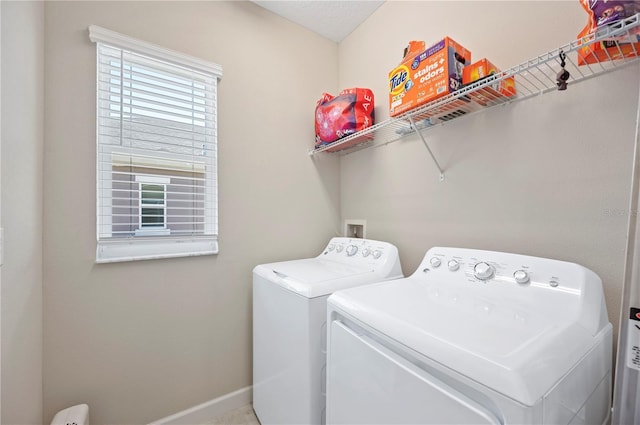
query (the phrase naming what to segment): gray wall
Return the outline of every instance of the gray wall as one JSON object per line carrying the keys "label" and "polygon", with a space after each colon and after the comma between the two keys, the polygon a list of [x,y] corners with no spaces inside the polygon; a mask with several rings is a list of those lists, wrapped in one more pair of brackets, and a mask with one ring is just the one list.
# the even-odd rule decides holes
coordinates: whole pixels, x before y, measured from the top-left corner
{"label": "gray wall", "polygon": [[[398,245],[405,273],[413,273],[427,249],[433,246],[455,246],[515,252],[576,262],[591,268],[603,279],[611,323],[618,329],[634,138],[640,68],[635,66],[568,87],[567,92],[554,92],[469,117],[463,117],[425,133],[445,172],[445,182],[439,182],[438,173],[421,141],[415,135],[380,148],[356,152],[341,158],[341,217],[367,220],[367,237],[389,240]],[[388,2],[339,46],[340,87],[359,85],[373,88],[377,96],[376,116],[381,120],[388,118],[385,75],[400,62],[403,46],[412,38],[433,43],[446,34],[472,51],[472,62],[486,56],[503,70],[571,41],[587,20],[578,2],[535,2]],[[404,22],[392,31],[380,31],[387,22]]]}
{"label": "gray wall", "polygon": [[[45,8],[45,63],[44,282],[44,422],[49,421],[56,410],[84,401],[90,405],[92,423],[128,424],[149,422],[251,385],[251,270],[256,264],[317,254],[339,227],[339,164],[333,157],[314,162],[308,159],[307,151],[313,144],[313,108],[321,92],[337,90],[337,45],[247,2],[215,2],[47,2]],[[214,256],[95,265],[95,45],[89,41],[87,27],[93,24],[217,63],[225,70],[219,86],[219,210],[220,255]]]}
{"label": "gray wall", "polygon": [[2,1],[2,108],[1,204],[2,208],[2,226],[4,230],[4,263],[2,267],[1,306],[2,343],[1,362],[2,414],[0,421],[4,424],[34,424],[42,422],[42,257],[43,129],[44,5],[36,2],[12,2]]}

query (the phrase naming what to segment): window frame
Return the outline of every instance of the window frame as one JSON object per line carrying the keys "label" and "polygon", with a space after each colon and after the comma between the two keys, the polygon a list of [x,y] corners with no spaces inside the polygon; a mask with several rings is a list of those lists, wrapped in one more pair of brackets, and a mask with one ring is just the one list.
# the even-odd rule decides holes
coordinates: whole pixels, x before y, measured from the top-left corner
{"label": "window frame", "polygon": [[[88,27],[90,40],[96,44],[96,141],[98,148],[96,153],[97,197],[96,231],[97,235],[96,262],[102,263],[217,254],[219,249],[218,244],[218,200],[217,177],[218,164],[217,155],[217,84],[222,78],[222,69],[220,65],[168,49],[96,26],[92,25]],[[111,180],[105,176],[106,171],[100,165],[100,161],[115,154],[113,147],[102,145],[104,149],[100,152],[99,129],[99,98],[98,94],[99,62],[100,57],[99,48],[101,44],[123,50],[209,75],[214,80],[213,89],[214,98],[213,117],[214,122],[213,135],[213,170],[204,170],[206,195],[213,199],[205,198],[205,203],[212,203],[213,207],[205,207],[205,235],[173,236],[167,226],[167,188],[165,184],[165,212],[164,229],[154,228],[143,229],[140,221],[134,236],[125,238],[101,237],[105,228],[112,228],[111,217],[112,204],[100,205],[101,192],[110,190]],[[139,178],[169,179],[168,175],[149,176],[135,175],[135,181]],[[142,210],[141,194],[139,194],[139,216]],[[99,219],[100,214],[108,219],[103,222]]]}

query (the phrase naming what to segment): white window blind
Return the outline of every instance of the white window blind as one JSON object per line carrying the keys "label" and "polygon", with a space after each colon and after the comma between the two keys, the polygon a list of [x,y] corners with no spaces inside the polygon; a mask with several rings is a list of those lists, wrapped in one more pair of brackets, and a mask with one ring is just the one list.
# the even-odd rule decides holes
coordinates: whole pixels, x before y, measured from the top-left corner
{"label": "white window blind", "polygon": [[217,157],[216,88],[222,71],[218,66],[93,26],[89,34],[97,48],[97,262],[104,262],[208,254],[217,253]]}

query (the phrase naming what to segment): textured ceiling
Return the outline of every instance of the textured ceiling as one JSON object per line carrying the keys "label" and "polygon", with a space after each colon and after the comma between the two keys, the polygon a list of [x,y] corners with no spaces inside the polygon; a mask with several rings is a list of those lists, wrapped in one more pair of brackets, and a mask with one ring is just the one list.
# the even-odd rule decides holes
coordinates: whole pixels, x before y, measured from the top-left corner
{"label": "textured ceiling", "polygon": [[322,0],[251,0],[256,4],[327,38],[336,42],[340,42],[365,20],[382,4],[385,0],[344,0],[340,1]]}

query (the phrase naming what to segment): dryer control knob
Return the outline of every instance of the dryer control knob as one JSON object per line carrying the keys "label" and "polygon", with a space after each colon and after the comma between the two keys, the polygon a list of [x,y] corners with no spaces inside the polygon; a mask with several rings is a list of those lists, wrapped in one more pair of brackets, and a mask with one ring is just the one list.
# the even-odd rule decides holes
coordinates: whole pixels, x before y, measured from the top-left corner
{"label": "dryer control knob", "polygon": [[335,248],[335,244],[330,244],[328,247],[328,251],[333,251]]}
{"label": "dryer control knob", "polygon": [[367,257],[370,255],[371,255],[371,250],[369,248],[365,248],[362,252],[362,256],[366,258]]}
{"label": "dryer control knob", "polygon": [[495,273],[495,269],[489,264],[485,262],[479,262],[474,267],[474,276],[481,280],[487,280],[493,277]]}
{"label": "dryer control knob", "polygon": [[343,251],[344,247],[343,245],[337,245],[336,248],[336,252],[340,253],[341,252]]}
{"label": "dryer control knob", "polygon": [[436,268],[440,266],[441,264],[441,260],[437,257],[433,257],[430,259],[430,263],[432,267]]}
{"label": "dryer control knob", "polygon": [[459,269],[460,265],[458,261],[454,259],[453,259],[448,262],[448,269],[451,271],[456,271]]}
{"label": "dryer control knob", "polygon": [[513,275],[516,282],[520,284],[524,284],[528,283],[530,279],[529,275],[526,271],[522,270],[516,270]]}
{"label": "dryer control knob", "polygon": [[378,250],[373,251],[373,254],[372,254],[375,259],[379,259],[382,255],[382,251]]}
{"label": "dryer control knob", "polygon": [[358,247],[355,245],[350,245],[346,248],[346,252],[348,256],[352,256],[356,254],[358,250]]}

